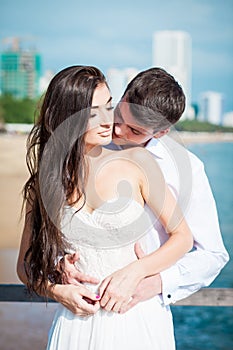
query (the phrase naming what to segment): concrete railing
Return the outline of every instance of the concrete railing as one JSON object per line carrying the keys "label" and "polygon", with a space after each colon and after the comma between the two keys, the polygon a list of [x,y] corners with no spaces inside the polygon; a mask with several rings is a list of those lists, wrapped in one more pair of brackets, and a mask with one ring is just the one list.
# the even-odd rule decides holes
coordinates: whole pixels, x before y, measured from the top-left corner
{"label": "concrete railing", "polygon": [[[233,306],[233,288],[203,288],[197,292],[187,298],[175,303],[174,306]],[[24,285],[16,284],[0,284],[0,302],[45,302],[45,298],[36,295],[30,296],[27,291]],[[52,300],[47,300],[50,302],[55,302]]]}

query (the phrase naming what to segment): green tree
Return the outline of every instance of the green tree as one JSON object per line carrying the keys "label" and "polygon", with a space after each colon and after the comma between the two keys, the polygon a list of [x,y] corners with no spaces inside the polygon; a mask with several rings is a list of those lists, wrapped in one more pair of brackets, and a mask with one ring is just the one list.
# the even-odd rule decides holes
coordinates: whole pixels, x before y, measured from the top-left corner
{"label": "green tree", "polygon": [[36,108],[38,101],[27,98],[23,99],[17,99],[13,97],[10,95],[4,95],[0,97],[0,110],[2,114],[2,117],[5,123],[33,123],[34,121],[34,116]]}
{"label": "green tree", "polygon": [[199,107],[197,103],[192,103],[192,105],[191,105],[194,111],[195,118],[196,120],[199,112]]}
{"label": "green tree", "polygon": [[178,131],[182,131],[201,132],[233,132],[233,128],[231,127],[224,127],[220,125],[217,125],[206,122],[203,122],[195,120],[185,120],[179,122],[175,125],[175,129]]}

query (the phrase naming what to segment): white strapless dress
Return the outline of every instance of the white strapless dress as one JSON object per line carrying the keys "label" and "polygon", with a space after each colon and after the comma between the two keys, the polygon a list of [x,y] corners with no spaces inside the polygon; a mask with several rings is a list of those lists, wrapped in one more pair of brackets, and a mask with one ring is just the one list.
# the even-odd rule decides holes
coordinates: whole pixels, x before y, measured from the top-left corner
{"label": "white strapless dress", "polygon": [[[59,304],[49,335],[47,350],[175,350],[172,315],[169,307],[162,304],[160,297],[156,297],[140,303],[124,314],[118,314],[114,312],[107,312],[101,309],[94,316],[82,317],[76,316],[63,306]],[[135,260],[134,246],[135,240],[139,240],[146,252],[147,235],[153,223],[140,204],[134,200],[128,200],[124,202],[117,200],[107,202],[91,214],[82,210],[77,212],[71,207],[65,207],[62,223],[63,227],[62,231],[74,249],[80,252],[80,260],[77,265],[78,269],[101,280],[113,272]],[[97,292],[99,286],[87,285],[87,287]]]}

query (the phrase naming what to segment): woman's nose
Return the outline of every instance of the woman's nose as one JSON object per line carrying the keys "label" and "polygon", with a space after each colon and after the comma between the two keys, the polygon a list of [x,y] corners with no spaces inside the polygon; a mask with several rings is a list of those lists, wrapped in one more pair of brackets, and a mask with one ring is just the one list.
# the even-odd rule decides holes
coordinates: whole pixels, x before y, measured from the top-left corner
{"label": "woman's nose", "polygon": [[105,126],[111,126],[113,123],[113,110],[102,109],[100,113],[101,114],[100,121],[100,125]]}

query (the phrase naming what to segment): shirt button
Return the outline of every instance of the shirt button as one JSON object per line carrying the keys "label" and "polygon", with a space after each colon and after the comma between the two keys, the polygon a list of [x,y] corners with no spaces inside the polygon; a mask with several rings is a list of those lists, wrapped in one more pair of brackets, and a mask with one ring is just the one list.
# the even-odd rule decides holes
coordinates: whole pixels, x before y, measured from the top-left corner
{"label": "shirt button", "polygon": [[171,298],[171,295],[169,294],[166,296],[169,298]]}

